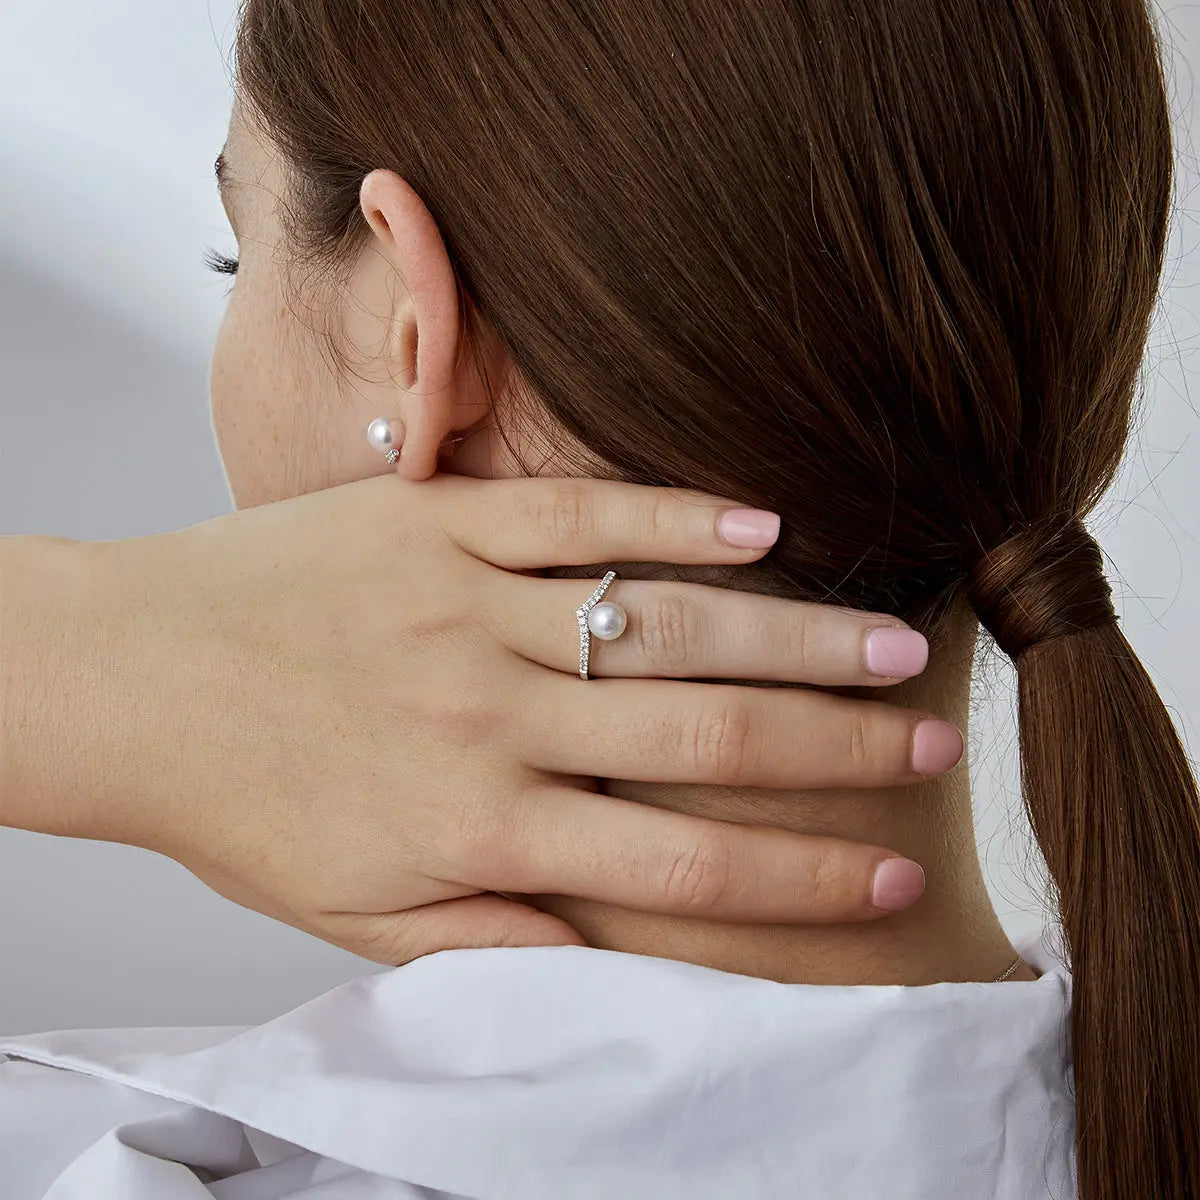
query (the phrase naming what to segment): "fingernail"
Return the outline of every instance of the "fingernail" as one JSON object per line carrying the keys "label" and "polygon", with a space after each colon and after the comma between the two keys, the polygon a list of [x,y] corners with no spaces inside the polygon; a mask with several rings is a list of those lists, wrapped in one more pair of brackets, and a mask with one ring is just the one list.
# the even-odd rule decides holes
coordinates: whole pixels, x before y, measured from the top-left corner
{"label": "fingernail", "polygon": [[886,627],[873,630],[867,637],[865,643],[865,664],[868,672],[874,676],[906,678],[920,674],[928,664],[929,649],[927,640],[920,632],[906,628]]}
{"label": "fingernail", "polygon": [[908,907],[920,897],[925,888],[925,874],[922,867],[914,861],[901,857],[891,857],[880,863],[874,873],[872,889],[872,903],[875,907],[889,911],[896,911]]}
{"label": "fingernail", "polygon": [[961,760],[965,749],[962,734],[954,724],[934,719],[925,719],[917,723],[913,736],[912,767],[919,774],[933,776],[951,769]]}
{"label": "fingernail", "polygon": [[720,517],[717,524],[719,536],[730,546],[746,549],[758,549],[770,547],[777,541],[780,529],[780,516],[771,512],[749,508],[727,509]]}

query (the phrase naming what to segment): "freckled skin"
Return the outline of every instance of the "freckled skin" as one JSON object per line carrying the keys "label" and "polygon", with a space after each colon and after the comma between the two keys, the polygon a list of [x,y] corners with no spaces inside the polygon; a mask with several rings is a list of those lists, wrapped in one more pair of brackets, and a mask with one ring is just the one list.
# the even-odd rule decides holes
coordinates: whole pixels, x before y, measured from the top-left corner
{"label": "freckled skin", "polygon": [[[235,106],[224,154],[227,182],[222,194],[239,246],[239,270],[214,351],[211,374],[212,417],[231,495],[238,509],[267,503],[386,472],[387,462],[366,442],[365,429],[375,416],[399,417],[404,403],[430,400],[427,396],[405,396],[413,378],[414,326],[397,335],[398,270],[368,241],[352,265],[345,289],[306,284],[304,271],[289,273],[290,254],[276,207],[285,187],[278,150],[244,121]],[[465,430],[473,434],[454,452],[455,471],[474,475],[513,474],[506,451],[490,430],[472,431],[488,413],[478,380],[463,359],[462,370],[437,394],[431,436],[435,443]],[[499,372],[505,359],[503,348],[493,339],[488,344],[489,370]],[[422,338],[457,337],[457,318],[453,328],[422,333]]]}

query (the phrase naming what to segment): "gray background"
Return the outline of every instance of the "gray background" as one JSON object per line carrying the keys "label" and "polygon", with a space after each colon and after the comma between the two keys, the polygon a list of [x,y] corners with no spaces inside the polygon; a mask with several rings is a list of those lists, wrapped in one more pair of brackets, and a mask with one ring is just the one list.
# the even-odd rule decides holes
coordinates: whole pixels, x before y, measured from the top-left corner
{"label": "gray background", "polygon": [[[0,6],[0,530],[104,540],[183,527],[229,510],[229,500],[207,413],[207,359],[223,305],[224,284],[201,268],[203,246],[233,247],[212,183],[211,164],[223,141],[230,96],[227,63],[234,0],[48,0]],[[125,847],[0,830],[0,1034],[71,1027],[260,1022],[374,966],[217,897],[171,860]],[[1119,482],[1092,524],[1106,549],[1123,619],[1194,752],[1200,699],[1200,549],[1194,516],[1200,512],[1200,426],[1189,389],[1198,343],[1196,289],[1200,276],[1192,202],[1197,176],[1190,136],[1196,100],[1191,68],[1200,21],[1195,4],[1160,7],[1171,65],[1180,175],[1164,295],[1146,357],[1146,411]],[[980,674],[971,745],[980,845],[998,911],[1013,936],[1025,937],[1042,923],[1040,869],[1021,816],[1017,791],[1011,672],[994,656]]]}

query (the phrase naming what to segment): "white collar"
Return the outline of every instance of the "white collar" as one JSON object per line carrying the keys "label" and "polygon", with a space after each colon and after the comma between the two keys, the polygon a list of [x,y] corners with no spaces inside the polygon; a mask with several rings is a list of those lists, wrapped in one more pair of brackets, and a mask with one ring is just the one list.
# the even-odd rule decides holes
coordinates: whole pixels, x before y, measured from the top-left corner
{"label": "white collar", "polygon": [[215,1112],[295,1146],[384,1177],[479,1200],[710,1200],[953,1196],[958,1200],[1020,1200],[1074,1196],[1074,1113],[1068,1037],[1071,980],[1054,926],[1022,953],[1043,974],[1037,981],[914,987],[787,985],[665,959],[579,947],[444,951],[393,971],[353,980],[261,1026],[243,1028],[64,1031],[0,1040],[0,1053],[92,1074]]}

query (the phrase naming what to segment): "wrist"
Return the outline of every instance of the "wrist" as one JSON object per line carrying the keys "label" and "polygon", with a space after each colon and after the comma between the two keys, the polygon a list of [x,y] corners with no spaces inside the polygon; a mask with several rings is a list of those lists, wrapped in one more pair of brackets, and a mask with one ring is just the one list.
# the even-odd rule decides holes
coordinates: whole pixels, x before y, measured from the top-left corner
{"label": "wrist", "polygon": [[0,538],[0,824],[62,836],[124,841],[127,823],[121,819],[105,765],[109,697],[105,678],[109,655],[103,633],[105,608],[112,591],[105,581],[106,543],[91,543],[56,537],[22,536]]}

